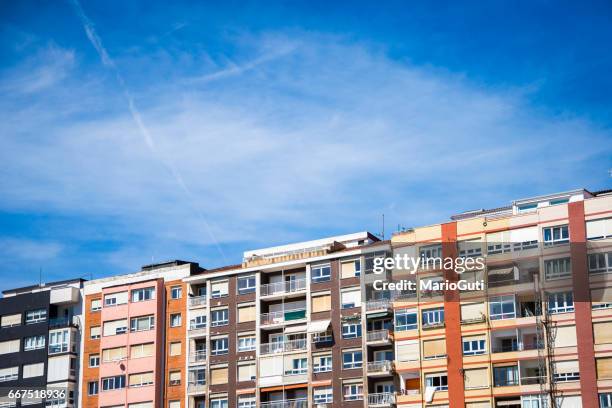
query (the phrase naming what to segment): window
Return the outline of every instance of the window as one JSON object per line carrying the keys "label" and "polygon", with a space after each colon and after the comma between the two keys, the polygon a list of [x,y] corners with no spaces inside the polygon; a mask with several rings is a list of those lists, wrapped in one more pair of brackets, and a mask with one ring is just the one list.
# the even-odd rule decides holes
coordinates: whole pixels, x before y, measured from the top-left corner
{"label": "window", "polygon": [[24,351],[28,351],[38,349],[44,348],[46,344],[46,339],[45,335],[35,335],[37,336],[32,336],[24,338]]}
{"label": "window", "polygon": [[123,304],[127,304],[128,302],[128,293],[129,292],[126,291],[122,292],[118,292],[110,294],[105,295],[104,298],[104,306],[107,307],[111,307]]}
{"label": "window", "polygon": [[228,352],[228,345],[229,345],[227,337],[223,337],[221,338],[217,338],[212,340],[212,344],[211,355],[220,355],[227,354]]}
{"label": "window", "polygon": [[100,339],[101,334],[101,330],[100,326],[92,326],[90,329],[90,338],[93,339]]}
{"label": "window", "polygon": [[[521,398],[521,408],[545,408],[548,404],[548,398],[543,395],[522,395]],[[558,407],[564,407],[558,396],[556,399],[557,402],[555,406]],[[567,402],[570,397],[565,395],[562,399]],[[569,407],[576,406],[570,403]]]}
{"label": "window", "polygon": [[103,331],[103,336],[110,336],[124,334],[127,332],[127,319],[120,319],[104,322]]}
{"label": "window", "polygon": [[153,372],[146,372],[142,373],[130,374],[128,379],[129,381],[129,387],[140,387],[150,385],[152,385],[154,381]]}
{"label": "window", "polygon": [[354,288],[350,289],[341,291],[341,301],[342,309],[353,308],[361,306],[361,293],[360,288]]}
{"label": "window", "polygon": [[224,281],[220,281],[212,282],[211,287],[211,298],[216,299],[214,298],[219,298],[228,296],[229,291],[228,288],[228,282],[229,281],[225,280]]}
{"label": "window", "polygon": [[169,346],[169,355],[172,356],[177,356],[181,355],[182,351],[182,344],[179,340],[178,342],[171,342]]}
{"label": "window", "polygon": [[431,326],[435,326],[440,325],[444,323],[444,308],[436,308],[434,309],[428,309],[422,311],[422,324],[424,327]]}
{"label": "window", "polygon": [[544,244],[545,246],[549,246],[563,244],[569,242],[569,230],[567,225],[562,226],[552,227],[543,228]]}
{"label": "window", "polygon": [[548,307],[549,313],[553,314],[562,313],[573,312],[574,310],[573,295],[571,291],[569,292],[564,292],[552,293],[548,295]]}
{"label": "window", "polygon": [[599,394],[600,408],[612,408],[612,393],[601,393],[603,394]]}
{"label": "window", "polygon": [[553,375],[554,381],[559,382],[576,381],[580,379],[579,364],[577,360],[573,360],[569,361],[554,361],[554,377]]}
{"label": "window", "polygon": [[249,276],[239,277],[237,280],[238,290],[238,294],[243,294],[254,293],[256,290],[256,279],[255,275],[251,275]]}
{"label": "window", "polygon": [[170,291],[171,295],[171,299],[178,299],[182,298],[182,287],[180,286],[173,286]]}
{"label": "window", "polygon": [[93,368],[94,367],[99,367],[100,363],[100,355],[98,354],[90,354],[89,357],[89,367]]}
{"label": "window", "polygon": [[175,313],[170,315],[170,327],[180,327],[182,323],[182,317],[181,313]]}
{"label": "window", "polygon": [[4,341],[0,342],[0,355],[15,353],[19,352],[20,350],[20,341],[19,339],[16,339],[12,340]]}
{"label": "window", "polygon": [[210,404],[210,408],[228,408],[228,400],[225,398],[214,398],[216,399],[211,399]]}
{"label": "window", "polygon": [[255,394],[247,394],[245,395],[239,395],[238,398],[238,408],[256,408],[256,398]]}
{"label": "window", "polygon": [[152,315],[150,316],[143,316],[139,317],[131,318],[130,323],[130,329],[132,332],[152,330],[155,326],[154,321],[154,316]]}
{"label": "window", "polygon": [[317,356],[313,356],[313,372],[317,373],[322,372],[327,372],[332,371],[332,355],[319,355]]}
{"label": "window", "polygon": [[608,357],[604,357],[600,358],[596,358],[596,363],[597,379],[612,379],[612,358]]}
{"label": "window", "polygon": [[343,339],[349,339],[358,338],[362,336],[362,327],[360,322],[356,322],[358,323],[343,323],[342,326],[342,335]]}
{"label": "window", "polygon": [[322,312],[331,310],[331,293],[312,293],[312,313]]}
{"label": "window", "polygon": [[130,345],[130,357],[131,359],[147,357],[151,357],[154,351],[154,347],[153,343],[145,343],[141,344]]}
{"label": "window", "polygon": [[149,287],[147,288],[141,288],[132,290],[131,294],[132,300],[132,302],[136,302],[145,301],[149,300],[154,299],[155,292],[155,288],[153,287]]}
{"label": "window", "polygon": [[343,369],[348,369],[361,368],[363,363],[362,354],[362,350],[356,350],[354,351],[347,351],[343,352]]}
{"label": "window", "polygon": [[238,351],[241,352],[247,351],[251,351],[256,349],[256,336],[254,335],[239,335],[238,338]]}
{"label": "window", "polygon": [[494,382],[494,386],[498,387],[503,386],[513,386],[518,385],[518,366],[510,366],[494,367],[493,370]]}
{"label": "window", "polygon": [[102,391],[106,391],[125,388],[125,375],[118,375],[120,376],[107,377],[102,379]]}
{"label": "window", "polygon": [[13,314],[9,315],[5,315],[1,317],[1,321],[0,324],[2,328],[4,328],[16,326],[21,325],[21,323],[22,319],[21,314]]}
{"label": "window", "polygon": [[99,391],[99,385],[98,381],[91,381],[89,382],[88,383],[88,395],[97,395]]}
{"label": "window", "polygon": [[426,375],[425,380],[426,387],[433,387],[437,391],[444,391],[448,390],[448,379],[446,374],[436,373],[438,374],[430,374]]}
{"label": "window", "polygon": [[228,381],[228,366],[226,365],[222,365],[224,366],[219,366],[211,367],[210,373],[211,375],[211,385],[226,384]]}
{"label": "window", "polygon": [[548,260],[544,261],[545,272],[545,276],[546,280],[556,279],[563,278],[571,276],[571,261],[569,257],[565,258],[561,258]]}
{"label": "window", "polygon": [[17,366],[15,367],[4,368],[0,369],[0,382],[4,382],[16,380],[18,379],[18,375],[19,367]]}
{"label": "window", "polygon": [[331,266],[328,264],[324,265],[311,266],[311,278],[313,283],[323,282],[331,280]]}
{"label": "window", "polygon": [[463,338],[463,355],[467,356],[485,354],[486,351],[485,346],[485,339]]}
{"label": "window", "polygon": [[603,219],[591,220],[586,222],[586,236],[587,240],[600,240],[612,237],[612,218]]}
{"label": "window", "polygon": [[343,399],[346,401],[363,400],[363,383],[359,382],[354,383],[343,383]]}
{"label": "window", "polygon": [[333,403],[333,389],[330,385],[326,387],[315,387],[313,391],[313,399],[315,404],[329,404]]}
{"label": "window", "polygon": [[294,375],[305,374],[307,371],[308,367],[307,358],[294,358],[291,362],[291,368],[285,370],[285,375]]}
{"label": "window", "polygon": [[192,318],[190,322],[190,330],[201,329],[206,328],[207,315],[200,315]]}
{"label": "window", "polygon": [[122,346],[120,347],[108,348],[102,350],[102,362],[110,362],[124,360],[127,358],[127,346]]}
{"label": "window", "polygon": [[68,351],[69,341],[69,329],[58,331],[53,331],[49,332],[49,351],[48,349],[49,354],[60,353]]}
{"label": "window", "polygon": [[344,261],[341,264],[341,279],[351,278],[360,276],[361,272],[361,263],[360,259],[354,259],[356,260]]}
{"label": "window", "polygon": [[416,309],[399,309],[395,311],[395,331],[404,331],[417,329],[417,316]]}
{"label": "window", "polygon": [[149,402],[141,402],[133,403],[129,403],[127,408],[153,408],[153,405],[152,401],[147,401]]}
{"label": "window", "polygon": [[497,296],[489,298],[490,318],[492,320],[498,320],[515,318],[516,316],[514,295],[507,295],[505,296]]}
{"label": "window", "polygon": [[229,311],[228,307],[223,309],[211,310],[211,327],[215,327],[219,326],[226,325],[229,323]]}
{"label": "window", "polygon": [[169,385],[172,386],[176,386],[181,384],[181,371],[171,371],[169,374]]}
{"label": "window", "polygon": [[101,310],[102,306],[101,303],[101,299],[92,299],[91,302],[90,308],[91,312],[95,312]]}
{"label": "window", "polygon": [[446,350],[446,341],[445,337],[440,339],[424,340],[423,343],[423,358],[427,360],[432,359],[442,358],[447,355]]}
{"label": "window", "polygon": [[478,368],[474,369],[465,369],[464,374],[464,384],[466,391],[467,389],[488,388],[489,386],[489,375],[488,368]]}
{"label": "window", "polygon": [[256,379],[256,364],[253,362],[248,362],[250,363],[239,364],[237,368],[237,373],[238,381],[252,381]]}
{"label": "window", "polygon": [[433,245],[422,247],[419,252],[421,258],[427,258],[425,259],[434,258],[442,258],[442,246],[439,244],[435,244],[437,245]]}
{"label": "window", "polygon": [[23,365],[22,370],[23,370],[22,375],[23,378],[29,378],[43,376],[44,374],[44,363],[36,363],[34,364],[29,364]]}
{"label": "window", "polygon": [[199,369],[190,369],[189,372],[189,384],[192,385],[205,385],[206,383],[206,370],[201,368],[197,368]]}
{"label": "window", "polygon": [[46,309],[36,309],[38,310],[34,310],[26,312],[26,316],[25,323],[28,324],[33,324],[41,322],[46,320],[47,313]]}
{"label": "window", "polygon": [[594,273],[599,273],[612,272],[612,252],[605,253],[601,253],[589,254],[589,272]]}
{"label": "window", "polygon": [[238,305],[237,311],[238,317],[238,323],[248,322],[257,320],[256,319],[256,306],[254,305]]}

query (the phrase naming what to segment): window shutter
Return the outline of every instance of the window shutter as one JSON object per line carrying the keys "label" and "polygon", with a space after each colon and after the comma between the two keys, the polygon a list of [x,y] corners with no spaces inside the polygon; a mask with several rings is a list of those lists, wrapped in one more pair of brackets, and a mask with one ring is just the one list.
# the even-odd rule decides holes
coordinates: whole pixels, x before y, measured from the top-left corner
{"label": "window shutter", "polygon": [[325,294],[327,295],[313,296],[312,299],[312,312],[318,312],[327,311],[331,310],[331,294]]}
{"label": "window shutter", "polygon": [[149,402],[142,402],[132,403],[128,404],[128,408],[153,408],[153,404],[150,400]]}
{"label": "window shutter", "polygon": [[577,345],[577,341],[576,328],[574,324],[570,326],[560,326],[555,328],[555,347],[568,347]]}
{"label": "window shutter", "polygon": [[275,357],[260,358],[259,365],[260,363],[260,372],[262,377],[275,376],[283,374],[283,356],[273,356]]}
{"label": "window shutter", "polygon": [[406,341],[397,343],[397,352],[398,361],[402,362],[411,361],[417,361],[420,359],[420,355],[419,344],[418,340],[410,340]]}
{"label": "window shutter", "polygon": [[603,344],[612,343],[612,322],[597,322],[593,323],[593,327],[595,344]]}
{"label": "window shutter", "polygon": [[181,347],[181,342],[172,342],[174,343],[170,343],[170,347],[169,350],[170,356],[177,356],[181,355],[182,352]]}
{"label": "window shutter", "polygon": [[21,323],[21,314],[14,314],[10,315],[5,315],[1,317],[1,327],[13,326],[22,324]]}
{"label": "window shutter", "polygon": [[255,304],[251,306],[243,307],[239,307],[238,310],[238,322],[240,323],[244,322],[255,321],[256,319],[256,309]]}
{"label": "window shutter", "polygon": [[479,368],[477,369],[467,369],[464,376],[465,382],[465,389],[484,388],[489,386],[489,377],[487,368]]}
{"label": "window shutter", "polygon": [[44,363],[35,363],[37,364],[32,364],[24,365],[23,368],[23,372],[22,374],[23,378],[28,378],[42,376],[44,373]]}
{"label": "window shutter", "polygon": [[436,356],[441,356],[446,354],[446,339],[438,339],[436,340],[429,340],[423,341],[423,353],[425,358],[430,358]]}
{"label": "window shutter", "polygon": [[90,328],[90,336],[93,337],[99,337],[101,333],[101,329],[100,326],[95,326]]}
{"label": "window shutter", "polygon": [[222,368],[212,368],[211,371],[211,385],[226,384],[228,381],[228,370],[227,366]]}
{"label": "window shutter", "polygon": [[489,402],[470,402],[466,403],[466,408],[491,408],[491,403]]}
{"label": "window shutter", "polygon": [[597,372],[597,379],[612,379],[612,357],[608,357],[606,358],[596,358]]}
{"label": "window shutter", "polygon": [[341,263],[341,277],[342,279],[355,277],[355,262],[353,259],[352,261],[344,262]]}
{"label": "window shutter", "polygon": [[213,282],[211,285],[211,292],[214,293],[218,292],[223,295],[228,294],[229,292],[229,288],[228,281],[222,281],[220,282]]}
{"label": "window shutter", "polygon": [[171,382],[178,381],[180,382],[181,380],[181,372],[179,371],[173,371],[175,372],[170,372],[169,379]]}
{"label": "window shutter", "polygon": [[538,227],[534,226],[534,227],[521,228],[512,230],[510,232],[510,242],[515,243],[519,243],[533,241],[538,241],[539,235]]}
{"label": "window shutter", "polygon": [[16,340],[12,340],[0,342],[0,355],[2,354],[6,354],[18,352],[20,351],[20,341],[21,340],[17,339]]}
{"label": "window shutter", "polygon": [[474,320],[481,319],[486,313],[484,301],[479,303],[475,303],[463,304],[461,306],[461,320],[464,321]]}
{"label": "window shutter", "polygon": [[560,361],[554,362],[554,372],[559,374],[564,373],[571,373],[580,372],[578,362],[577,360],[571,360],[569,361]]}

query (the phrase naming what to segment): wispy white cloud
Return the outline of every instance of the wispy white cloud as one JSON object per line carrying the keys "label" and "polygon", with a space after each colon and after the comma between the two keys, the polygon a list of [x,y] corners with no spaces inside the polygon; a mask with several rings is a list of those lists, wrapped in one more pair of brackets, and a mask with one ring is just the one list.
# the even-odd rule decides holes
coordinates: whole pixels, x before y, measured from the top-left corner
{"label": "wispy white cloud", "polygon": [[58,242],[41,241],[37,240],[11,237],[0,237],[0,253],[3,259],[21,262],[49,261],[59,256],[63,249],[63,245]]}

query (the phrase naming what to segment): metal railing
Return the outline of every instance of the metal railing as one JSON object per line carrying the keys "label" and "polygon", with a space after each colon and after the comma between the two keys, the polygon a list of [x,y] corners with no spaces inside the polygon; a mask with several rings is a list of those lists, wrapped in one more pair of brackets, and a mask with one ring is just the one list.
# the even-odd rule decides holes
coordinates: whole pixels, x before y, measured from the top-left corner
{"label": "metal railing", "polygon": [[394,393],[373,393],[368,395],[368,406],[389,406],[395,403],[396,399]]}
{"label": "metal railing", "polygon": [[308,398],[298,398],[300,399],[283,400],[268,402],[264,402],[260,404],[260,408],[307,408],[308,404]]}
{"label": "metal railing", "polygon": [[540,344],[536,343],[514,343],[510,345],[499,345],[492,347],[492,353],[512,352],[530,350],[535,350],[544,348],[544,344]]}
{"label": "metal railing", "polygon": [[189,306],[192,307],[201,306],[206,305],[206,295],[202,295],[204,296],[198,296],[189,298]]}
{"label": "metal railing", "polygon": [[366,338],[367,342],[371,342],[388,341],[390,340],[390,331],[388,330],[379,330],[375,331],[370,331],[366,333]]}
{"label": "metal railing", "polygon": [[192,393],[195,392],[204,392],[206,387],[206,382],[204,381],[200,381],[196,382],[189,382],[188,385],[188,392]]}
{"label": "metal railing", "polygon": [[303,350],[307,350],[307,339],[298,339],[294,340],[290,340],[282,342],[277,342],[261,344],[260,349],[260,354],[270,354],[288,352]]}
{"label": "metal railing", "polygon": [[260,296],[267,296],[286,293],[291,293],[301,291],[306,289],[306,279],[298,279],[294,280],[287,281],[270,283],[261,285]]}
{"label": "metal railing", "polygon": [[77,320],[72,317],[56,317],[58,318],[53,318],[49,319],[49,326],[52,328],[66,327],[72,325],[76,325],[76,321]]}
{"label": "metal railing", "polygon": [[190,360],[189,358],[190,363],[197,363],[206,361],[207,354],[206,350],[199,350],[190,355]]}
{"label": "metal railing", "polygon": [[391,308],[392,301],[389,299],[382,299],[378,300],[371,300],[366,302],[366,311],[371,311]]}
{"label": "metal railing", "polygon": [[521,377],[521,385],[525,385],[542,384],[546,383],[546,377],[544,376],[534,376],[530,377]]}
{"label": "metal railing", "polygon": [[261,325],[266,325],[282,323],[286,321],[297,320],[306,318],[306,309],[291,309],[293,310],[288,310],[261,314],[260,321]]}
{"label": "metal railing", "polygon": [[368,362],[367,365],[367,370],[369,373],[373,373],[388,372],[392,370],[392,362],[388,360],[381,360],[383,361],[378,361]]}

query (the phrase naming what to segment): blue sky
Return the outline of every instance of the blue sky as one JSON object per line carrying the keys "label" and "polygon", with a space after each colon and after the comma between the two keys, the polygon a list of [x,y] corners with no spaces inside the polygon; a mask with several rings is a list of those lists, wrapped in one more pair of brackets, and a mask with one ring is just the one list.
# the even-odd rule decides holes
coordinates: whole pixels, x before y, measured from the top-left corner
{"label": "blue sky", "polygon": [[22,2],[4,2],[0,8],[0,254],[0,289],[37,282],[40,269],[46,281],[76,276],[93,277],[136,271],[142,264],[177,258],[198,261],[207,268],[240,261],[243,250],[363,230],[380,233],[380,214],[385,213],[387,230],[445,221],[457,211],[506,205],[512,199],[581,187],[597,190],[612,187],[612,57],[608,49],[612,38],[612,7],[609,2],[469,2],[465,3],[397,2],[204,2],[163,4],[154,2]]}

